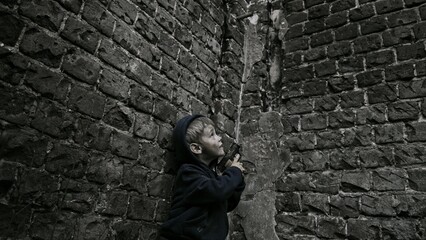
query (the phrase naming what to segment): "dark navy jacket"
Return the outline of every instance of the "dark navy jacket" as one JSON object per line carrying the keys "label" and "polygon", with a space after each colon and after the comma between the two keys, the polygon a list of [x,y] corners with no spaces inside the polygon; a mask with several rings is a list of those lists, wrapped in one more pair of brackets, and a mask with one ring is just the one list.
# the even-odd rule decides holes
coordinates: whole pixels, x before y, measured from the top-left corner
{"label": "dark navy jacket", "polygon": [[173,137],[176,150],[176,156],[181,165],[177,173],[169,218],[162,225],[160,231],[160,235],[168,239],[179,240],[224,240],[228,233],[228,222],[227,213],[235,208],[240,200],[241,194],[245,187],[243,176],[239,168],[235,167],[231,167],[225,170],[223,174],[219,176],[208,166],[198,160],[189,149],[189,147],[185,140],[186,131],[189,125],[193,120],[202,115],[193,115],[182,118],[178,121],[173,133]]}

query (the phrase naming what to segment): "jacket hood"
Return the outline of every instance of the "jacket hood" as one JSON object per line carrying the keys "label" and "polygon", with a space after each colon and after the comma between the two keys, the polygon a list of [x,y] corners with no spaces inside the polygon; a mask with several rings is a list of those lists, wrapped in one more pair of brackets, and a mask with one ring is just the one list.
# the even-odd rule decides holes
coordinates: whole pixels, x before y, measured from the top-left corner
{"label": "jacket hood", "polygon": [[186,141],[186,136],[187,130],[191,122],[197,118],[201,117],[205,117],[202,115],[197,114],[193,115],[189,115],[182,118],[177,122],[175,127],[173,131],[173,142],[175,146],[177,164],[179,166],[185,163],[189,163],[194,164],[200,163],[196,156],[192,153],[189,147],[189,145]]}

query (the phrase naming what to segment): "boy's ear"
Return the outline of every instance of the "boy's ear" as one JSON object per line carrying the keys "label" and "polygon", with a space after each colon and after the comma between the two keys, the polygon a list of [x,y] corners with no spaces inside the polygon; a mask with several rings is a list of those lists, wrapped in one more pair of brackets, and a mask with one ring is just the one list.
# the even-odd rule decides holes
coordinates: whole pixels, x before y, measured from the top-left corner
{"label": "boy's ear", "polygon": [[202,152],[202,148],[200,144],[196,143],[192,143],[188,146],[190,146],[190,150],[195,154],[201,154]]}

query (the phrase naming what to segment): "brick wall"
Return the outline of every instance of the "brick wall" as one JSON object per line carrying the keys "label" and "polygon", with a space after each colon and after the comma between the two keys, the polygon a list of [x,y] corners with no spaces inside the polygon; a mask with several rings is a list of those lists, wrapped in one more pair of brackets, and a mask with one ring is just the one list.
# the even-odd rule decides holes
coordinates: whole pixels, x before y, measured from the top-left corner
{"label": "brick wall", "polygon": [[378,1],[360,0],[291,0],[272,6],[284,11],[290,27],[283,43],[282,88],[277,90],[270,102],[271,108],[281,114],[285,134],[281,139],[290,150],[291,162],[286,171],[275,184],[277,194],[276,203],[276,233],[283,239],[424,239],[426,235],[426,223],[424,219],[426,206],[425,129],[426,107],[424,85],[426,78],[426,5],[424,0],[382,0]]}
{"label": "brick wall", "polygon": [[0,238],[75,239],[154,239],[159,225],[168,213],[174,171],[172,157],[171,132],[176,120],[187,113],[200,113],[213,117],[218,124],[226,142],[230,142],[235,135],[234,128],[239,96],[241,73],[239,73],[243,26],[229,20],[229,13],[240,14],[244,9],[245,1],[226,3],[221,1],[117,0],[25,0],[17,1],[1,0],[0,6]]}

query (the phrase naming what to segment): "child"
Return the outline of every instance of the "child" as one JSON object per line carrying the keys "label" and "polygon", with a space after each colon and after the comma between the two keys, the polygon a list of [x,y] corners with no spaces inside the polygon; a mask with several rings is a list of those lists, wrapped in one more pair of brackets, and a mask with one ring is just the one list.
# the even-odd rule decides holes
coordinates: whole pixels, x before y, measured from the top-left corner
{"label": "child", "polygon": [[160,231],[160,236],[166,239],[175,240],[225,240],[228,233],[228,222],[227,213],[235,208],[240,200],[241,194],[245,187],[245,183],[241,172],[245,170],[239,161],[239,156],[235,157],[234,161],[229,163],[227,168],[220,176],[214,171],[218,158],[224,156],[224,152],[220,136],[216,134],[213,122],[208,118],[201,115],[189,115],[179,120],[173,132],[173,138],[175,146],[177,160],[181,166],[178,171],[174,188],[174,192],[169,217],[162,225]]}

